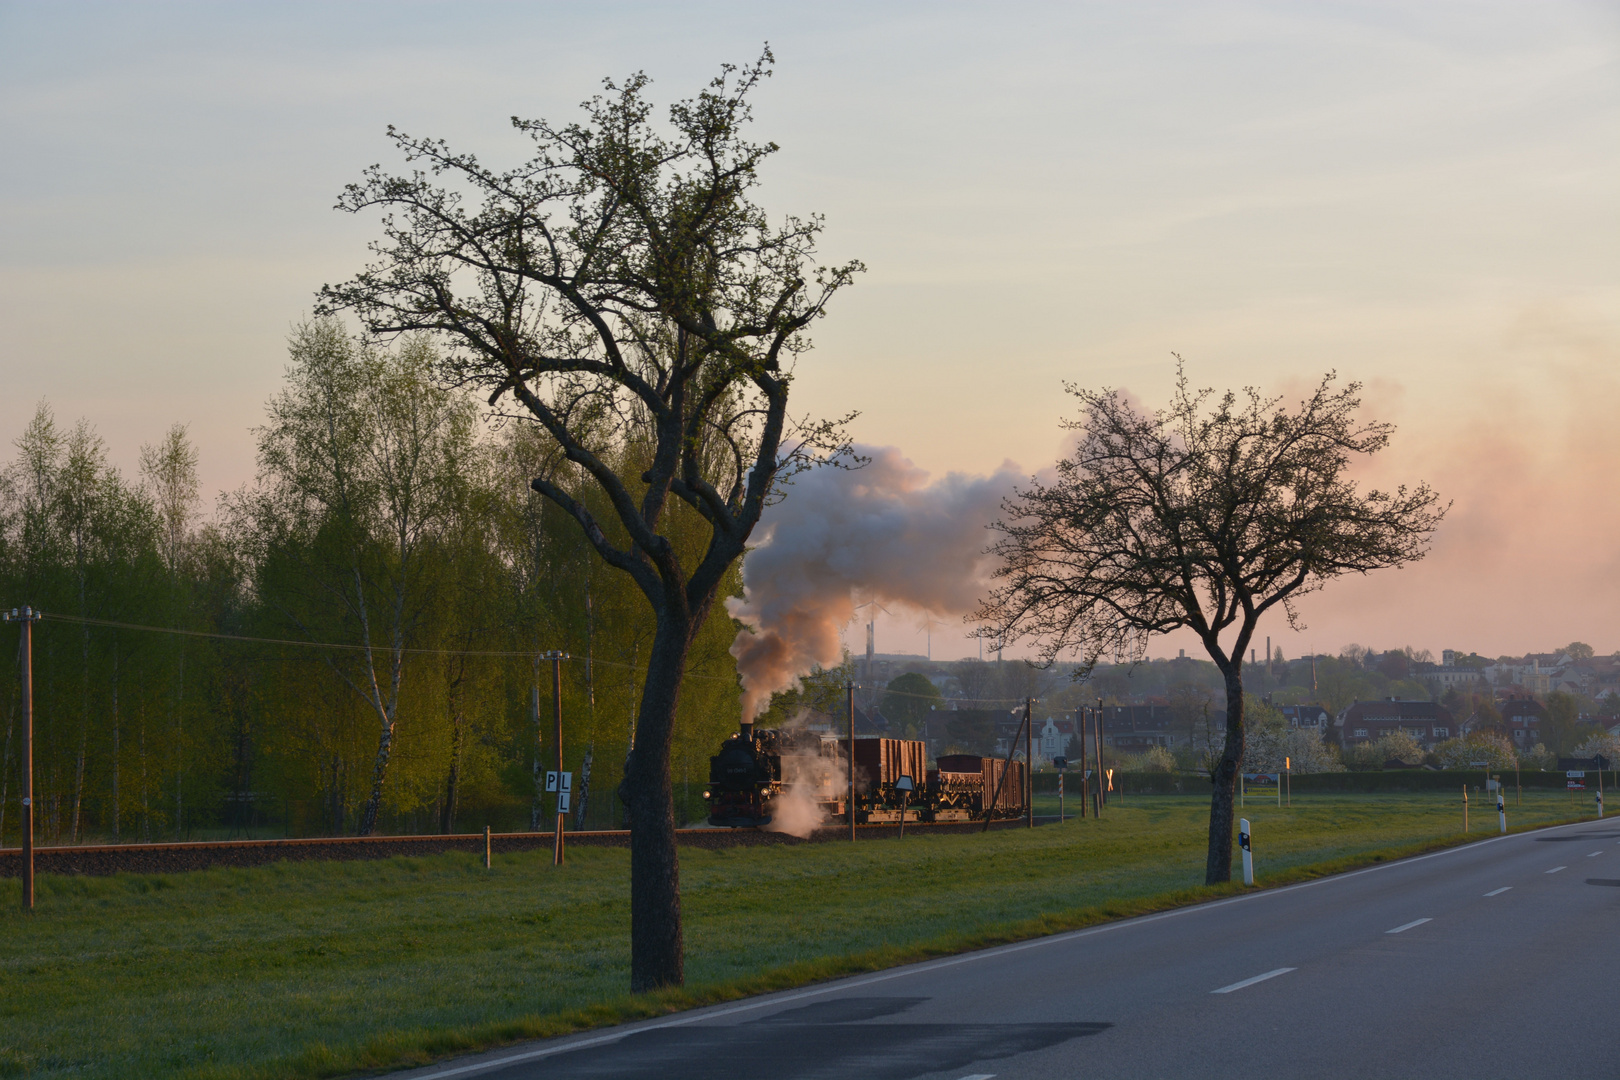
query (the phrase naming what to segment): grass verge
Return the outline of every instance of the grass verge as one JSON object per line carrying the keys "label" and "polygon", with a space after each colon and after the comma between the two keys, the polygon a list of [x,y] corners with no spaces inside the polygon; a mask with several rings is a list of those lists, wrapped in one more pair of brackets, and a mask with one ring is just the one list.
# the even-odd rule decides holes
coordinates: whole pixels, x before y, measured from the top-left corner
{"label": "grass verge", "polygon": [[[560,871],[535,854],[498,857],[492,871],[465,855],[98,878],[42,878],[34,915],[18,912],[16,882],[0,883],[0,1076],[187,1077],[202,1080],[328,1077],[430,1062],[445,1055],[556,1035],[1168,909],[1244,891],[1239,885],[1201,886],[1207,803],[1188,797],[1132,797],[1105,816],[1032,830],[861,843],[682,852],[688,985],[655,995],[627,995],[626,853],[610,849],[576,849]],[[1494,813],[1463,837],[1460,806],[1441,796],[1314,796],[1289,808],[1250,804],[1260,883],[1274,887],[1480,838]],[[1550,824],[1573,816],[1563,795],[1527,795],[1512,817],[1518,828]]]}

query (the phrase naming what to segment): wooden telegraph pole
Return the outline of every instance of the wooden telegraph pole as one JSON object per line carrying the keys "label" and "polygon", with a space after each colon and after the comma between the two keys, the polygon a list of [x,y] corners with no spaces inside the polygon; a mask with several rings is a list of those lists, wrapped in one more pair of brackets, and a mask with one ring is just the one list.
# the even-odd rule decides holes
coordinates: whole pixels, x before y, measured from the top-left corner
{"label": "wooden telegraph pole", "polygon": [[1108,782],[1104,770],[1103,747],[1103,699],[1099,696],[1095,716],[1094,731],[1096,743],[1096,752],[1098,781],[1097,792],[1099,817],[1102,809],[1108,800]]}
{"label": "wooden telegraph pole", "polygon": [[1026,734],[1026,827],[1033,828],[1033,765],[1032,742],[1032,698],[1026,697],[1024,722]]}
{"label": "wooden telegraph pole", "polygon": [[562,734],[562,704],[560,680],[560,664],[568,655],[560,651],[552,650],[543,654],[543,658],[552,661],[554,737],[556,749],[556,768],[558,779],[556,814],[554,828],[554,865],[563,865],[565,853],[564,830],[566,814],[565,801],[569,793],[565,792]]}
{"label": "wooden telegraph pole", "polygon": [[20,646],[19,651],[22,717],[22,731],[19,766],[21,775],[22,881],[22,903],[24,910],[33,910],[35,896],[33,777],[32,749],[33,719],[31,655],[32,649],[32,624],[40,619],[41,613],[26,607],[5,613],[4,621],[20,623]]}
{"label": "wooden telegraph pole", "polygon": [[855,731],[854,682],[846,682],[848,729],[848,794],[847,805],[850,834],[849,838],[853,843],[856,838],[855,785],[855,765],[854,761]]}
{"label": "wooden telegraph pole", "polygon": [[1088,813],[1089,790],[1088,763],[1089,755],[1087,743],[1089,736],[1087,721],[1090,709],[1083,706],[1076,710],[1076,719],[1079,731],[1081,778],[1081,818],[1087,817]]}

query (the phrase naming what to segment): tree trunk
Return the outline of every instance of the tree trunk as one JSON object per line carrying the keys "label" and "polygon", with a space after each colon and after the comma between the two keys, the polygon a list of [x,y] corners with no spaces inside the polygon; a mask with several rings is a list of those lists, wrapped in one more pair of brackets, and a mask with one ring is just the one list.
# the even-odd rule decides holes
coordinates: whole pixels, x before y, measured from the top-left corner
{"label": "tree trunk", "polygon": [[184,641],[180,640],[177,646],[178,654],[177,676],[174,714],[176,735],[175,748],[176,779],[175,798],[176,811],[175,820],[176,840],[184,840],[184,775],[185,761],[183,723],[184,695],[184,662],[185,658]]}
{"label": "tree trunk", "polygon": [[673,801],[669,772],[671,742],[680,689],[695,620],[660,613],[638,719],[635,744],[627,767],[626,780],[631,829],[631,990],[639,993],[682,984],[684,977],[682,927]]}
{"label": "tree trunk", "polygon": [[450,759],[444,800],[440,812],[440,833],[447,835],[453,832],[459,791],[459,770],[461,762],[463,745],[463,725],[461,683],[465,668],[454,676],[449,689],[449,716],[451,727]]}
{"label": "tree trunk", "polygon": [[148,790],[148,759],[145,734],[146,735],[144,704],[138,709],[139,721],[140,796],[141,816],[141,838],[143,842],[150,843],[152,838],[151,817]]}
{"label": "tree trunk", "polygon": [[360,836],[370,836],[374,832],[379,814],[381,793],[389,765],[394,722],[385,716],[381,720],[378,750],[375,759],[370,793],[362,813],[362,818],[356,833]]}
{"label": "tree trunk", "polygon": [[81,725],[81,740],[76,759],[74,794],[71,826],[73,843],[78,844],[82,841],[81,826],[81,815],[83,799],[87,751],[88,747],[88,719]]}
{"label": "tree trunk", "polygon": [[16,708],[8,702],[7,721],[7,730],[3,757],[0,757],[0,846],[4,846],[5,809],[10,777],[13,733],[15,728]]}
{"label": "tree trunk", "polygon": [[530,832],[541,832],[544,814],[544,749],[543,728],[540,712],[539,661],[537,652],[535,661],[532,691],[531,720],[534,730],[532,769],[533,792],[531,802]]}
{"label": "tree trunk", "polygon": [[119,712],[119,666],[116,640],[113,653],[111,689],[112,748],[111,763],[111,800],[110,821],[113,843],[121,843],[120,750],[121,730]]}
{"label": "tree trunk", "polygon": [[1243,693],[1240,659],[1222,664],[1227,698],[1227,715],[1225,748],[1212,773],[1213,789],[1206,866],[1206,884],[1211,885],[1230,881],[1231,873],[1234,808],[1237,780],[1242,764],[1244,741]]}

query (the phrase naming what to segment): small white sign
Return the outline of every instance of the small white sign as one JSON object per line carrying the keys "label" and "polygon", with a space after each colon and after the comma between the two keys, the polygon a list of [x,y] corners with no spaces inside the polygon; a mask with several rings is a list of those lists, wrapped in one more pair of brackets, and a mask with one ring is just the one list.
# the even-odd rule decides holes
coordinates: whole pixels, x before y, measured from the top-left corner
{"label": "small white sign", "polygon": [[567,813],[570,809],[571,793],[567,791],[562,791],[558,797],[558,814]]}
{"label": "small white sign", "polygon": [[554,793],[558,791],[558,785],[559,773],[555,771],[548,771],[546,774],[545,789],[547,793]]}
{"label": "small white sign", "polygon": [[1583,770],[1571,770],[1566,772],[1566,777],[1570,779],[1583,779],[1587,773]]}
{"label": "small white sign", "polygon": [[561,791],[566,792],[571,791],[572,772],[561,772]]}

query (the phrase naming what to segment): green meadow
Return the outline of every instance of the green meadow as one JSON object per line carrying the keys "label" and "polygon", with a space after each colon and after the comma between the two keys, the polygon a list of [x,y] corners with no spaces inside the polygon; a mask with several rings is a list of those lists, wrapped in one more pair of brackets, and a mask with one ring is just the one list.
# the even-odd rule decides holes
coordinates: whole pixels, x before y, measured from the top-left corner
{"label": "green meadow", "polygon": [[[40,878],[36,911],[22,913],[18,881],[0,881],[0,1076],[251,1078],[320,1077],[422,1063],[447,1054],[637,1017],[1190,903],[1240,890],[1201,886],[1208,802],[1191,796],[1131,796],[1110,806],[1104,816],[1026,830],[808,845],[681,851],[688,985],[679,991],[635,997],[628,994],[627,852],[576,846],[559,870],[545,853],[497,856],[491,870],[469,855],[221,869],[186,874]],[[1244,812],[1253,824],[1260,886],[1285,883],[1463,840],[1460,799],[1435,795],[1296,796],[1290,809],[1253,797]],[[1557,792],[1527,792],[1509,820],[1523,829],[1590,813]],[[1495,815],[1475,805],[1472,838],[1495,834]]]}

